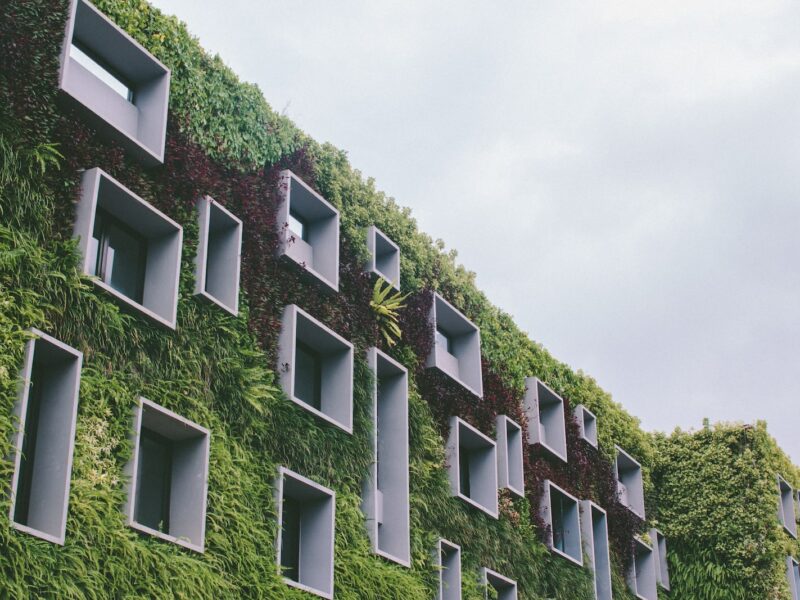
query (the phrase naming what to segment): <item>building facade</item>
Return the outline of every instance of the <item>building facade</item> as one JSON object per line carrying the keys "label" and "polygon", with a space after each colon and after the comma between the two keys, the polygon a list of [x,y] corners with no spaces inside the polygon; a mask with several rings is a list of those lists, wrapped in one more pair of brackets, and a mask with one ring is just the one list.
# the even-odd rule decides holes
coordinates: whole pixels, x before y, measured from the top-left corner
{"label": "building facade", "polygon": [[207,56],[179,23],[139,0],[13,0],[6,7],[0,35],[0,432],[6,493],[0,498],[0,596],[12,598],[206,598],[591,599],[726,598],[799,600],[797,529],[800,475],[762,426],[721,425],[696,432],[650,435],[591,378],[570,369],[526,336],[474,286],[473,277],[416,228],[415,221],[351,168],[342,151],[315,142],[269,108],[256,88],[242,83],[218,60]]}

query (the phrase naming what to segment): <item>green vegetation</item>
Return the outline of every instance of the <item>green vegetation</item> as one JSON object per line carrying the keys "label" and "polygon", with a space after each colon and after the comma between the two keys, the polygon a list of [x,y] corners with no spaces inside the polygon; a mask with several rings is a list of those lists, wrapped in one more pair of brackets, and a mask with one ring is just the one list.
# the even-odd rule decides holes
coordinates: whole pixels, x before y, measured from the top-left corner
{"label": "green vegetation", "polygon": [[[438,578],[430,556],[439,535],[463,545],[464,600],[484,598],[476,578],[480,566],[489,566],[519,581],[521,599],[589,600],[592,596],[590,573],[550,554],[539,540],[528,501],[501,496],[501,520],[491,520],[450,497],[444,465],[444,442],[435,415],[437,398],[422,397],[413,373],[423,357],[391,328],[399,297],[372,298],[387,311],[388,326],[371,317],[396,357],[410,368],[412,568],[407,570],[371,555],[359,507],[361,484],[370,462],[369,419],[371,377],[364,359],[356,359],[353,436],[323,424],[285,398],[276,383],[273,362],[274,336],[266,344],[249,324],[257,299],[244,296],[238,319],[192,297],[197,229],[192,212],[195,164],[174,164],[145,171],[85,130],[56,102],[55,77],[66,9],[66,0],[11,0],[0,37],[17,45],[0,47],[0,354],[0,456],[8,456],[22,351],[33,325],[85,352],[66,543],[62,548],[13,531],[8,522],[9,498],[0,495],[0,598],[304,598],[304,594],[282,584],[274,564],[275,512],[272,482],[282,463],[337,491],[335,597],[348,600],[396,598],[430,600]],[[518,401],[527,376],[538,375],[573,405],[584,404],[598,416],[601,455],[611,461],[617,443],[642,462],[649,514],[669,538],[674,598],[788,599],[782,560],[792,547],[775,520],[777,471],[797,486],[800,475],[762,428],[721,427],[696,433],[651,436],[590,377],[558,361],[523,332],[475,287],[474,276],[456,263],[456,254],[419,231],[412,216],[350,166],[344,151],[314,142],[268,106],[257,87],[241,83],[219,58],[208,56],[177,19],[164,16],[143,0],[98,0],[95,4],[172,69],[170,115],[175,149],[196,149],[225,167],[233,189],[303,151],[313,160],[316,187],[341,213],[341,235],[351,266],[364,264],[364,227],[374,224],[400,245],[404,293],[439,290],[481,328],[483,356],[490,372]],[[185,227],[177,331],[168,332],[124,311],[78,272],[76,244],[69,238],[79,168],[106,167],[149,202],[158,203]],[[135,533],[123,523],[124,466],[130,454],[131,409],[140,394],[212,430],[206,552],[202,556]],[[614,555],[614,598],[631,599],[624,582],[625,556]],[[354,327],[354,339],[379,343],[378,334]],[[79,136],[68,150],[56,142],[64,129]],[[344,320],[346,307],[334,306],[324,318]],[[0,477],[11,480],[11,463],[1,460]]]}

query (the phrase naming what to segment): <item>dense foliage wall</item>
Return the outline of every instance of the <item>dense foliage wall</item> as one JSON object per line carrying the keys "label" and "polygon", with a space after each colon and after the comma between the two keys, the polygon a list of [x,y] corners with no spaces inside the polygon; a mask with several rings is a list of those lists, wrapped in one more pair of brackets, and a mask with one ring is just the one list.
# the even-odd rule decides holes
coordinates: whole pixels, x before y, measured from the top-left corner
{"label": "dense foliage wall", "polygon": [[695,432],[676,431],[669,436],[657,435],[654,481],[657,490],[660,525],[668,538],[671,554],[671,577],[682,598],[690,600],[743,600],[753,598],[789,598],[785,567],[786,555],[800,556],[800,544],[783,530],[776,517],[777,503],[777,475],[783,476],[796,490],[800,481],[796,467],[790,463],[767,432],[765,423],[760,422],[755,425],[721,424]]}
{"label": "dense foliage wall", "polygon": [[[549,553],[541,542],[542,528],[535,509],[546,477],[579,497],[593,499],[609,511],[615,598],[630,598],[623,579],[633,536],[645,526],[617,503],[611,469],[616,442],[643,463],[649,515],[658,514],[658,526],[673,537],[674,597],[783,598],[771,540],[766,557],[737,556],[753,582],[744,596],[703,596],[699,589],[728,586],[728,560],[720,551],[714,559],[724,574],[716,578],[699,572],[697,559],[707,546],[685,529],[703,519],[701,512],[688,525],[680,507],[680,450],[692,437],[651,438],[594,380],[558,361],[521,331],[476,288],[471,274],[456,264],[456,256],[419,231],[412,217],[350,166],[343,151],[313,141],[269,107],[256,87],[241,83],[219,59],[207,56],[176,19],[165,16],[142,0],[101,0],[95,4],[173,70],[165,165],[146,170],[86,125],[57,95],[57,71],[67,7],[66,0],[14,0],[4,3],[0,34],[0,456],[8,456],[18,372],[28,328],[39,327],[85,353],[66,544],[61,548],[10,530],[6,495],[0,501],[0,597],[59,597],[295,598],[303,595],[280,582],[274,563],[275,515],[273,483],[278,465],[285,465],[337,490],[336,597],[431,599],[437,578],[431,554],[438,536],[462,544],[466,599],[484,598],[476,580],[479,566],[489,566],[519,581],[521,598],[591,599],[591,574]],[[177,331],[170,332],[123,310],[80,274],[71,229],[81,170],[99,166],[185,227]],[[131,410],[140,394],[208,427],[212,433],[206,551],[202,556],[132,532],[122,518],[124,466],[130,456]],[[526,454],[526,499],[501,498],[501,518],[495,521],[450,497],[443,450],[450,415],[459,414],[491,436],[495,414],[507,414],[527,426],[521,408],[525,376],[539,376],[573,406],[584,404],[599,417],[599,452],[578,440],[577,425],[570,415],[568,426],[569,462],[566,467],[535,449]],[[361,484],[370,462],[368,409],[371,383],[363,351],[378,344],[410,369],[412,567],[408,570],[371,555],[359,507]],[[280,309],[295,302],[356,345],[354,435],[348,435],[319,421],[287,400],[274,381]],[[342,256],[340,293],[331,297],[275,254],[277,172],[288,167],[300,175],[341,211]],[[193,296],[193,261],[198,239],[193,202],[202,194],[209,194],[244,220],[241,312],[237,319]],[[433,289],[440,292],[481,328],[485,394],[480,403],[423,364],[432,339],[425,323]],[[366,254],[364,228],[375,223],[402,247],[402,287],[411,294],[400,322],[405,335],[398,346],[386,349],[370,307],[371,281],[362,271]],[[759,493],[762,505],[747,531],[771,530],[765,484]],[[753,459],[752,477],[781,453],[772,447]],[[737,494],[730,477],[720,479],[720,493]],[[0,460],[0,479],[10,481],[12,463]],[[656,466],[662,491],[655,495],[650,472]],[[732,515],[717,511],[723,522],[732,523]],[[720,457],[708,456],[711,473]],[[704,494],[708,480],[696,480]]]}

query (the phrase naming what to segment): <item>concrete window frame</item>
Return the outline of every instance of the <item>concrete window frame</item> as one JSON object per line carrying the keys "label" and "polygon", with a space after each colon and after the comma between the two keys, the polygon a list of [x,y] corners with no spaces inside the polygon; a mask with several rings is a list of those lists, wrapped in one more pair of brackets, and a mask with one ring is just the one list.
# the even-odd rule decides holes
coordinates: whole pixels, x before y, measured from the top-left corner
{"label": "concrete window frame", "polygon": [[628,587],[635,597],[639,600],[658,600],[656,558],[653,549],[641,540],[635,537],[634,544],[634,556],[627,574]]}
{"label": "concrete window frame", "polygon": [[481,584],[485,590],[484,597],[488,600],[489,596],[488,591],[489,587],[493,588],[496,593],[497,600],[517,600],[518,596],[517,582],[493,570],[486,567],[481,567]]}
{"label": "concrete window frame", "polygon": [[426,368],[435,368],[454,380],[472,394],[479,398],[483,396],[480,329],[438,293],[434,293],[429,319],[435,337],[436,331],[444,331],[453,343],[452,353],[440,344],[435,342],[427,359]]}
{"label": "concrete window frame", "polygon": [[524,406],[528,421],[529,445],[539,444],[551,454],[564,462],[568,462],[565,405],[564,399],[537,377],[527,377],[524,401]]}
{"label": "concrete window frame", "polygon": [[[128,526],[140,532],[178,545],[199,553],[204,553],[210,446],[210,433],[208,429],[144,397],[140,397],[134,410],[133,454],[125,469],[128,480],[125,510]],[[143,428],[155,433],[173,444],[169,492],[169,528],[165,533],[137,521],[137,495],[139,491],[140,451]]]}
{"label": "concrete window frame", "polygon": [[371,428],[372,460],[368,476],[363,485],[362,510],[365,514],[368,533],[374,553],[406,567],[410,567],[409,453],[408,398],[408,374],[406,368],[374,346],[367,351],[367,362],[374,376],[372,391]]}
{"label": "concrete window frame", "polygon": [[[65,540],[71,474],[75,441],[76,421],[83,354],[77,350],[37,329],[30,329],[33,336],[25,345],[23,366],[21,370],[18,397],[13,411],[18,426],[12,437],[13,474],[11,482],[9,520],[14,529],[62,546]],[[23,465],[23,451],[30,437],[35,447],[28,454],[33,456],[33,466]],[[17,515],[17,505],[20,493],[27,487],[26,516]],[[37,384],[42,391],[38,394],[31,394],[32,387]],[[46,369],[45,375],[41,375],[40,368]]]}
{"label": "concrete window frame", "polygon": [[[87,0],[71,0],[62,51],[58,85],[65,99],[81,112],[89,123],[107,137],[117,142],[146,166],[153,166],[164,162],[164,155],[171,72],[167,67]],[[119,75],[134,95],[131,99],[123,98],[76,58],[73,43],[89,52],[109,71]]]}
{"label": "concrete window frame", "polygon": [[234,316],[238,316],[238,302],[239,296],[242,236],[242,221],[208,195],[197,200],[197,211],[199,231],[198,248],[195,260],[195,294],[209,300]]}
{"label": "concrete window frame", "polygon": [[[498,500],[497,449],[496,442],[459,417],[453,416],[450,420],[450,433],[446,449],[448,470],[451,487],[451,495],[460,499],[496,519],[499,515]],[[461,453],[467,449],[468,463],[469,494],[463,493],[461,487]]]}
{"label": "concrete window frame", "polygon": [[[278,571],[286,584],[326,599],[332,599],[334,594],[334,550],[335,528],[335,504],[336,492],[285,467],[281,466],[278,470],[276,485],[276,500],[278,516],[276,546],[276,563]],[[298,580],[291,579],[283,574],[281,567],[281,559],[284,501],[287,497],[304,505],[300,517],[300,528]]]}
{"label": "concrete window frame", "polygon": [[[353,345],[296,305],[287,305],[284,309],[278,351],[278,369],[282,388],[290,400],[321,419],[342,429],[352,435],[353,407],[353,382],[354,354]],[[296,375],[295,370],[298,340],[319,353],[322,363],[320,401],[319,410],[296,395]]]}
{"label": "concrete window frame", "polygon": [[[177,308],[183,233],[180,225],[144,200],[99,168],[94,168],[83,172],[81,184],[81,195],[77,206],[73,234],[77,238],[81,257],[80,267],[83,274],[91,277],[94,284],[130,308],[170,329],[176,329]],[[98,252],[93,236],[98,208],[108,213],[147,240],[147,256],[145,265],[142,303],[134,300],[93,274],[93,265]]]}
{"label": "concrete window frame", "polygon": [[616,454],[614,465],[614,472],[617,483],[620,503],[641,519],[645,520],[645,510],[643,480],[641,464],[619,446],[615,446]]}
{"label": "concrete window frame", "polygon": [[656,567],[656,576],[657,584],[666,591],[670,591],[670,584],[669,573],[666,538],[661,531],[655,528],[651,528],[649,534],[652,547],[655,555]]}
{"label": "concrete window frame", "polygon": [[[551,481],[545,479],[540,508],[540,515],[546,527],[546,544],[550,551],[566,559],[579,566],[583,566],[583,550],[581,536],[580,504],[577,498]],[[563,515],[564,531],[564,550],[557,548],[554,541],[553,508],[553,501],[560,501],[568,506]]]}
{"label": "concrete window frame", "polygon": [[400,291],[400,247],[373,224],[367,228],[367,246],[370,257],[367,266],[367,271],[373,273],[389,282],[395,290]]}
{"label": "concrete window frame", "polygon": [[787,556],[786,561],[786,571],[790,594],[790,600],[800,600],[800,563],[791,556]]}
{"label": "concrete window frame", "polygon": [[575,413],[579,427],[579,437],[585,441],[594,448],[598,449],[598,438],[597,419],[596,415],[585,406],[581,404],[575,408]]}
{"label": "concrete window frame", "polygon": [[784,530],[793,538],[797,538],[797,527],[795,507],[795,493],[792,487],[782,476],[778,475],[777,480],[779,493],[778,510],[778,518]]}
{"label": "concrete window frame", "polygon": [[462,596],[462,591],[461,550],[460,546],[442,538],[440,538],[437,543],[435,562],[436,567],[438,570],[438,587],[437,600],[461,600]]}
{"label": "concrete window frame", "polygon": [[593,573],[595,600],[612,600],[612,582],[607,521],[607,514],[605,510],[591,500],[580,501],[583,550],[588,559],[588,565]]}
{"label": "concrete window frame", "polygon": [[505,488],[519,497],[524,497],[524,472],[523,449],[523,430],[519,424],[506,415],[497,415],[496,420],[496,431],[498,466],[498,482],[500,488]]}
{"label": "concrete window frame", "polygon": [[[339,290],[339,262],[340,218],[339,211],[318,193],[290,170],[285,170],[280,173],[278,214],[276,219],[280,238],[279,254],[284,255],[302,267],[307,272],[335,293]],[[302,236],[289,229],[290,217],[295,213],[306,222],[307,236]]]}

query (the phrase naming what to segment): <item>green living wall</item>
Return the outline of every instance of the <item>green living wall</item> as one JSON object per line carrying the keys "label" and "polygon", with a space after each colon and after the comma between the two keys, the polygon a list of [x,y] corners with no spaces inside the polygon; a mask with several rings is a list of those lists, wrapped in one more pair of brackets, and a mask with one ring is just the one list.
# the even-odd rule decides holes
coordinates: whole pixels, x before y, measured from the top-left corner
{"label": "green living wall", "polygon": [[[166,161],[147,170],[96,132],[58,98],[58,60],[68,8],[66,0],[12,0],[5,3],[0,32],[0,456],[8,456],[23,348],[34,326],[84,352],[66,543],[61,548],[10,529],[7,494],[0,499],[0,598],[300,598],[305,595],[284,585],[275,568],[276,511],[273,482],[281,464],[336,490],[335,586],[337,599],[432,599],[437,580],[431,553],[439,536],[462,545],[465,599],[484,598],[476,577],[480,566],[492,568],[518,581],[521,599],[591,599],[591,573],[547,552],[536,510],[543,479],[550,479],[580,498],[591,498],[609,511],[615,599],[631,598],[624,581],[633,536],[647,527],[617,503],[611,467],[617,443],[643,464],[649,517],[670,537],[674,598],[789,598],[779,570],[789,546],[777,527],[769,487],[778,467],[794,485],[800,477],[765,432],[758,435],[744,471],[732,467],[723,440],[726,430],[652,437],[591,378],[556,360],[487,300],[451,253],[419,231],[411,215],[354,170],[341,150],[315,142],[269,107],[256,87],[241,83],[219,58],[208,56],[180,23],[139,0],[101,0],[96,5],[172,70]],[[124,310],[80,273],[71,229],[82,169],[100,167],[185,227],[177,329],[171,332]],[[132,408],[142,395],[212,430],[206,547],[202,555],[138,534],[124,525],[124,467],[131,453]],[[521,404],[526,376],[539,376],[572,406],[585,405],[599,417],[599,453],[578,440],[577,425],[570,415],[568,426],[569,463],[565,466],[534,447],[525,457],[527,498],[501,497],[501,517],[496,521],[450,497],[443,452],[449,415],[458,414],[491,436],[495,414],[507,414],[525,425]],[[369,417],[371,380],[363,352],[377,344],[409,368],[412,565],[407,569],[371,555],[360,508],[361,483],[370,464]],[[353,436],[321,422],[286,399],[276,382],[276,350],[281,308],[294,302],[356,345]],[[327,297],[293,265],[277,259],[275,209],[278,171],[290,167],[341,211],[341,293]],[[236,318],[192,296],[197,233],[194,203],[204,193],[212,196],[244,221],[241,311]],[[443,294],[481,328],[485,395],[480,402],[423,366],[432,338],[424,325],[433,290]],[[403,339],[395,348],[386,347],[369,304],[373,283],[363,272],[366,227],[374,223],[402,248],[402,288],[411,294],[400,317]],[[688,477],[682,452],[697,451],[703,467]],[[719,528],[728,528],[727,540],[712,555],[707,542]],[[752,487],[758,510],[749,511],[740,486]],[[681,502],[695,494],[705,499],[688,514]],[[721,508],[719,498],[735,503],[749,518]],[[11,480],[12,463],[3,459],[0,474],[5,483]]]}

